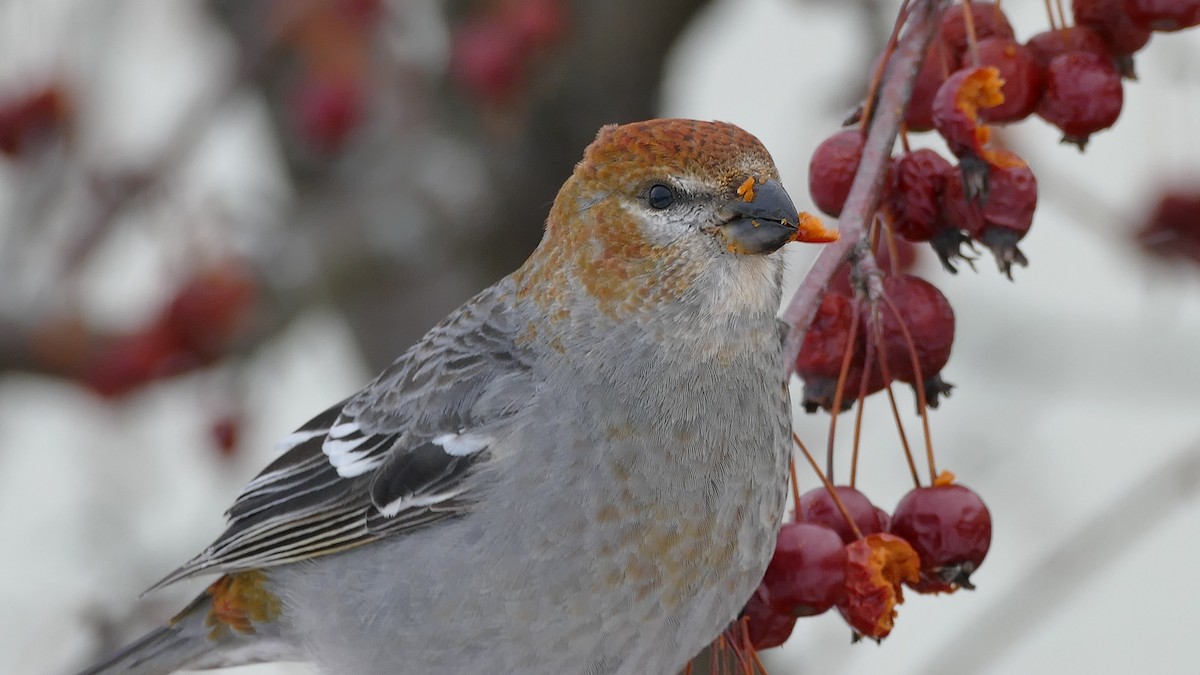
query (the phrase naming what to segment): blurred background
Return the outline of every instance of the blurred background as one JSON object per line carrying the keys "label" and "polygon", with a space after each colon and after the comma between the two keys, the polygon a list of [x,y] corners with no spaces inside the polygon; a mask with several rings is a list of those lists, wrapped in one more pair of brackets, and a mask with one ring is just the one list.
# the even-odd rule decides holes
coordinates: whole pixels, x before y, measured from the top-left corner
{"label": "blurred background", "polygon": [[[798,207],[811,208],[805,188],[809,155],[864,95],[870,64],[890,31],[898,3],[842,0],[461,0],[5,0],[0,3],[0,542],[0,673],[66,673],[169,617],[207,582],[186,582],[139,600],[137,594],[212,541],[237,490],[274,456],[274,442],[328,404],[357,389],[454,306],[517,266],[535,245],[553,194],[600,125],[662,115],[729,120],[759,136],[773,153]],[[909,599],[884,644],[850,644],[850,630],[835,613],[801,621],[787,647],[764,654],[775,673],[1195,673],[1193,631],[1200,623],[1195,567],[1200,557],[1200,296],[1200,29],[1155,38],[1137,57],[1138,82],[1126,82],[1122,118],[1080,152],[1037,118],[1003,131],[1003,142],[1030,161],[1042,190],[1035,226],[1021,246],[1032,263],[1010,283],[982,258],[977,273],[946,274],[924,249],[913,264],[949,296],[959,318],[955,352],[942,376],[958,386],[931,418],[938,461],[988,500],[996,527],[990,555],[974,578],[978,591]],[[859,487],[888,511],[910,486],[891,417],[878,397],[867,401]],[[1004,2],[1020,40],[1048,27],[1042,1]],[[796,411],[800,435],[822,448],[830,419]],[[797,283],[817,249],[796,247],[788,283]],[[300,665],[246,667],[258,675],[310,672]],[[920,429],[902,392],[909,435]],[[802,471],[803,490],[818,483]]]}

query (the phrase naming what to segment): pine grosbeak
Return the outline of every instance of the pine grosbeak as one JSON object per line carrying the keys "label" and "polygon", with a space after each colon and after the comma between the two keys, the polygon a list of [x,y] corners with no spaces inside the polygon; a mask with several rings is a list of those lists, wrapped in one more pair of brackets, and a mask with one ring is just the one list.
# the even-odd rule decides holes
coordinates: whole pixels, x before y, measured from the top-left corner
{"label": "pine grosbeak", "polygon": [[733,620],[764,574],[784,508],[790,421],[777,312],[783,263],[778,249],[795,237],[797,211],[781,186],[771,157],[757,139],[729,123],[657,120],[602,129],[556,197],[540,245],[522,267],[455,310],[365,389],[328,409],[286,439],[287,451],[245,487],[228,513],[228,528],[209,548],[162,581],[162,585],[207,572],[223,575],[178,616],[87,673],[156,673],[275,660],[312,660],[326,673],[452,675],[475,673],[675,674]]}

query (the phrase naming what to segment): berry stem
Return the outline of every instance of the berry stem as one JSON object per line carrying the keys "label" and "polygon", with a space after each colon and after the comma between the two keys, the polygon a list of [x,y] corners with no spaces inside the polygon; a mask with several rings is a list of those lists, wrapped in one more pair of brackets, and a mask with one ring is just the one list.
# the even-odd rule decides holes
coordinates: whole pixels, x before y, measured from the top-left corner
{"label": "berry stem", "polygon": [[857,244],[862,240],[877,209],[893,146],[919,70],[949,0],[913,0],[910,4],[905,31],[890,59],[892,66],[884,74],[859,167],[843,210],[839,224],[840,240],[824,247],[781,316],[790,328],[785,342],[784,365],[788,376],[794,374],[797,354],[818,307],[824,290],[838,268]]}
{"label": "berry stem", "polygon": [[795,464],[794,453],[789,458],[789,470],[791,481],[791,491],[793,500],[794,514],[793,518],[795,522],[800,522],[801,507],[800,496],[798,485],[798,474]]}
{"label": "berry stem", "polygon": [[1060,24],[1064,29],[1068,27],[1067,17],[1064,6],[1062,0],[1054,0],[1058,10]]}
{"label": "berry stem", "polygon": [[1043,0],[1050,28],[1053,32],[1058,30],[1058,26],[1056,22],[1055,13],[1051,4],[1051,0]]}
{"label": "berry stem", "polygon": [[860,395],[857,402],[852,448],[849,487],[856,487],[857,467],[861,437],[862,423],[866,398],[864,395],[866,387],[866,379],[869,375],[870,370],[869,365],[864,368],[863,381],[860,390]]}
{"label": "berry stem", "polygon": [[828,435],[826,459],[826,472],[832,481],[834,473],[834,455],[836,426],[845,392],[845,387],[857,337],[859,318],[859,305],[856,301],[851,306],[851,318],[850,329],[833,398],[829,431]]}
{"label": "berry stem", "polygon": [[928,466],[930,474],[930,484],[932,485],[938,476],[934,456],[930,428],[928,420],[928,409],[924,384],[925,380],[921,372],[914,341],[906,325],[894,303],[885,295],[883,300],[895,318],[908,347],[915,380],[914,388],[918,402],[918,410],[922,423]]}
{"label": "berry stem", "polygon": [[972,66],[976,68],[980,67],[981,63],[978,51],[978,43],[975,24],[973,17],[973,7],[970,0],[963,0],[964,9],[963,16],[968,46],[968,50],[971,54]]}
{"label": "berry stem", "polygon": [[[919,476],[914,457],[904,428],[895,397],[889,369],[885,358],[880,358],[880,365],[883,377],[886,383],[885,388],[890,407],[904,453],[915,487],[921,487]],[[885,354],[881,331],[877,327],[873,332],[875,343],[879,352]]]}
{"label": "berry stem", "polygon": [[857,539],[863,539],[862,533],[835,489],[830,479],[822,473],[817,463],[797,434],[793,430],[792,437],[794,442],[800,449],[812,469],[818,477]]}

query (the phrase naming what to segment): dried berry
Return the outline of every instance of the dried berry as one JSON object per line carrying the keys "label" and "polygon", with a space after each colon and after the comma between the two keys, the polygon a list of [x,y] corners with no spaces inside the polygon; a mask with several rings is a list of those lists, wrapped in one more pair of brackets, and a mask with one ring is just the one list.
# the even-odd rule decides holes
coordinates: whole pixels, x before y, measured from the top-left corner
{"label": "dried berry", "polygon": [[973,589],[969,576],[982,564],[990,546],[992,527],[990,512],[977,494],[962,485],[951,484],[931,487],[920,487],[909,492],[899,502],[893,514],[890,532],[908,541],[920,556],[921,584],[909,583],[919,591],[933,590],[938,591],[954,590],[958,587]]}
{"label": "dried berry", "polygon": [[1132,21],[1139,26],[1152,31],[1171,32],[1200,25],[1200,0],[1123,0],[1123,8]]}
{"label": "dried berry", "polygon": [[1151,31],[1136,24],[1124,9],[1123,0],[1072,0],[1072,11],[1076,24],[1089,27],[1101,36],[1109,47],[1109,52],[1115,56],[1130,55],[1138,51],[1149,42]]}
{"label": "dried berry", "polygon": [[859,165],[865,140],[863,135],[856,129],[847,129],[839,132],[823,141],[814,152],[809,165],[809,190],[814,203],[822,212],[834,217],[840,215]]}
{"label": "dried berry", "polygon": [[826,611],[845,597],[846,569],[846,550],[840,537],[832,529],[811,523],[786,523],[781,527],[773,557],[764,575],[762,585],[766,587],[768,600],[772,609],[779,613],[793,617],[817,615]]}
{"label": "dried berry", "polygon": [[[955,316],[949,301],[937,288],[927,281],[911,274],[886,276],[883,281],[883,293],[896,309],[894,314],[886,304],[880,307],[880,328],[890,376],[899,381],[924,388],[926,401],[932,407],[937,407],[940,396],[948,394],[953,387],[940,379],[940,373],[947,363],[951,352],[955,330]],[[913,359],[914,349],[919,373],[914,370]]]}
{"label": "dried berry", "polygon": [[1014,32],[1004,13],[997,4],[990,2],[973,2],[966,4],[953,4],[944,13],[941,21],[939,35],[957,59],[968,47],[969,38],[966,25],[966,12],[970,9],[976,40],[983,40],[990,37],[1013,38]]}
{"label": "dried berry", "polygon": [[961,180],[953,172],[947,175],[943,202],[947,221],[968,233],[973,239],[982,243],[992,251],[1001,271],[1011,278],[1011,269],[1014,264],[1026,266],[1028,261],[1016,245],[1025,235],[1031,226],[1037,200],[1037,185],[1035,177],[1024,161],[1011,152],[1000,150],[992,150],[988,162],[989,199],[982,207],[976,202],[969,199]]}
{"label": "dried berry", "polygon": [[1033,35],[1026,43],[1027,50],[1039,67],[1044,69],[1056,55],[1074,51],[1089,52],[1104,56],[1110,55],[1108,47],[1103,38],[1093,30],[1085,26],[1072,26],[1046,31]]}
{"label": "dried berry", "polygon": [[846,599],[838,604],[841,615],[859,635],[879,640],[891,633],[897,612],[895,607],[903,602],[902,583],[918,583],[921,563],[913,546],[902,538],[884,533],[877,533],[851,543],[846,548]]}
{"label": "dried berry", "polygon": [[[977,50],[979,65],[995,67],[1003,84],[1000,90],[1004,100],[995,106],[983,108],[979,111],[979,117],[988,122],[1007,123],[1021,120],[1033,113],[1037,106],[1041,91],[1041,75],[1034,59],[1023,46],[1008,38],[992,37],[979,41]],[[962,61],[963,67],[969,67],[973,62],[971,55],[965,54]]]}
{"label": "dried berry", "polygon": [[895,233],[909,241],[922,242],[931,240],[943,225],[941,217],[941,202],[946,174],[951,166],[950,162],[935,151],[928,149],[917,149],[903,154],[893,159],[890,168],[884,196],[883,208],[889,223]]}
{"label": "dried berry", "polygon": [[1045,71],[1045,89],[1037,111],[1039,115],[1064,132],[1063,142],[1073,143],[1083,150],[1091,134],[1110,127],[1118,119],[1123,103],[1123,90],[1120,75],[1111,60],[1089,52],[1068,52],[1052,58]]}

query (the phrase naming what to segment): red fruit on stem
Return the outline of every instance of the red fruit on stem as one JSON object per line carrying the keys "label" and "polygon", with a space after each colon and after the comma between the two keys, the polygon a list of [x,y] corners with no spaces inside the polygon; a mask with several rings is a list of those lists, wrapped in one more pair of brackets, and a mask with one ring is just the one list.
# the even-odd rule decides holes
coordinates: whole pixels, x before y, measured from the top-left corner
{"label": "red fruit on stem", "polygon": [[1123,8],[1132,21],[1139,26],[1152,31],[1171,32],[1200,25],[1200,0],[1123,0]]}
{"label": "red fruit on stem", "polygon": [[202,361],[209,362],[223,356],[244,333],[253,317],[257,299],[257,283],[251,271],[242,263],[235,261],[226,261],[200,271],[183,284],[166,309],[164,319],[180,338],[184,345]]}
{"label": "red fruit on stem", "polygon": [[1037,184],[1035,176],[1025,163],[1013,153],[1002,150],[993,150],[990,159],[996,164],[988,163],[989,199],[981,208],[976,202],[969,200],[960,178],[954,173],[947,174],[944,196],[945,218],[954,226],[967,232],[973,239],[982,243],[991,250],[1001,271],[1010,277],[1013,264],[1024,266],[1029,262],[1017,246],[1031,226],[1037,202]]}
{"label": "red fruit on stem", "polygon": [[903,602],[902,583],[918,583],[920,578],[920,561],[913,547],[901,538],[885,533],[877,533],[855,541],[846,546],[846,596],[844,601],[838,603],[839,612],[855,631],[857,635],[880,640],[890,634],[897,614],[896,607]]}
{"label": "red fruit on stem", "polygon": [[502,21],[510,24],[526,48],[532,50],[538,50],[558,42],[566,33],[569,21],[563,0],[518,0],[508,4],[503,11]]}
{"label": "red fruit on stem", "polygon": [[30,147],[60,131],[66,123],[70,113],[70,102],[65,92],[58,85],[50,84],[15,99],[0,102],[0,153],[13,157],[24,155]]}
{"label": "red fruit on stem", "polygon": [[[940,373],[947,363],[952,349],[955,330],[955,316],[949,301],[937,288],[927,281],[912,275],[889,275],[883,279],[883,292],[899,314],[893,313],[886,304],[880,306],[880,327],[890,376],[896,380],[924,388],[926,400],[929,406],[937,408],[940,396],[950,394],[952,386],[940,379]],[[914,349],[920,373],[914,371],[912,360]],[[912,341],[912,348],[901,327],[902,321]]]}
{"label": "red fruit on stem", "polygon": [[775,611],[770,604],[768,592],[765,584],[761,584],[745,605],[741,613],[741,619],[747,622],[746,628],[750,643],[757,650],[763,650],[780,646],[790,637],[796,622],[796,617]]}
{"label": "red fruit on stem", "polygon": [[963,68],[950,76],[939,89],[935,97],[933,107],[933,118],[936,129],[946,141],[952,153],[960,158],[965,156],[980,157],[984,152],[984,146],[990,138],[990,132],[987,127],[979,123],[979,110],[996,106],[1003,102],[999,72],[995,67]]}
{"label": "red fruit on stem", "polygon": [[1150,30],[1136,24],[1125,10],[1123,0],[1072,0],[1072,11],[1076,24],[1091,28],[1105,40],[1111,54],[1115,56],[1123,56],[1130,55],[1138,51],[1148,43],[1151,34]]}
{"label": "red fruit on stem", "polygon": [[[829,493],[824,487],[819,487],[802,494],[800,498],[801,510],[797,520],[827,527],[835,531],[841,538],[843,542],[848,544],[858,538]],[[835,491],[863,536],[883,531],[875,508],[864,494],[851,486],[835,486]]]}
{"label": "red fruit on stem", "polygon": [[[997,105],[979,110],[979,117],[988,122],[1007,123],[1021,120],[1033,113],[1037,106],[1041,93],[1041,74],[1034,59],[1023,46],[1008,38],[992,37],[980,41],[977,46],[980,66],[991,66],[996,68],[1003,83],[1001,90],[1003,101]],[[964,54],[961,64],[965,69],[974,62],[969,54]]]}
{"label": "red fruit on stem", "polygon": [[1111,60],[1089,52],[1070,52],[1054,57],[1047,66],[1045,73],[1045,89],[1037,111],[1040,116],[1064,132],[1063,142],[1075,143],[1083,151],[1091,134],[1110,127],[1118,119],[1123,103],[1123,89],[1120,75]]}
{"label": "red fruit on stem", "polygon": [[849,192],[862,155],[865,139],[858,129],[847,129],[838,132],[828,138],[819,145],[814,152],[809,164],[809,190],[814,203],[822,212],[834,217],[839,216]]}
{"label": "red fruit on stem", "polygon": [[338,152],[365,117],[365,102],[361,84],[351,78],[332,75],[312,75],[298,86],[292,95],[290,106],[294,127],[299,137],[309,148],[326,155]]}
{"label": "red fruit on stem", "polygon": [[210,432],[215,448],[222,457],[231,457],[236,453],[239,443],[241,424],[241,418],[231,413],[218,416],[210,428]]}
{"label": "red fruit on stem", "polygon": [[[991,2],[973,2],[969,5],[973,21],[976,39],[980,41],[991,37],[1012,38],[1015,34],[1004,13],[997,5]],[[953,4],[943,14],[940,26],[940,36],[956,57],[961,56],[968,47],[968,35],[965,15],[968,8],[967,4]]]}
{"label": "red fruit on stem", "polygon": [[[796,373],[804,382],[802,405],[810,413],[819,409],[832,410],[843,358],[850,337],[854,300],[845,295],[831,291],[826,293],[806,334],[797,358]],[[841,405],[842,410],[848,409],[859,394],[866,356],[866,343],[860,315]],[[884,387],[876,369],[869,378],[864,396],[877,392]]]}
{"label": "red fruit on stem", "polygon": [[840,601],[845,595],[846,567],[846,552],[843,542],[836,532],[826,527],[808,523],[785,523],[780,530],[774,555],[764,575],[762,585],[766,587],[769,604],[774,611],[789,616],[811,616],[823,613]]}
{"label": "red fruit on stem", "polygon": [[992,523],[988,508],[977,494],[962,485],[952,484],[939,486],[916,488],[905,495],[898,504],[893,514],[890,532],[908,541],[920,557],[922,584],[910,584],[921,593],[927,590],[953,590],[959,587],[974,589],[969,577],[982,563],[990,546]]}
{"label": "red fruit on stem", "polygon": [[917,149],[893,158],[886,183],[883,205],[884,211],[894,232],[908,241],[922,242],[931,240],[943,225],[940,212],[946,172],[950,169],[951,163],[935,151],[928,149]]}
{"label": "red fruit on stem", "polygon": [[1029,38],[1026,44],[1026,48],[1040,69],[1044,69],[1055,56],[1072,51],[1090,52],[1102,56],[1110,56],[1108,45],[1100,35],[1086,26],[1071,26],[1064,28],[1044,31]]}

